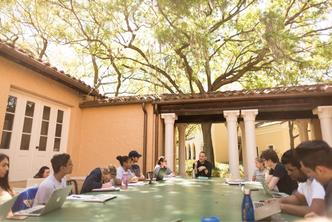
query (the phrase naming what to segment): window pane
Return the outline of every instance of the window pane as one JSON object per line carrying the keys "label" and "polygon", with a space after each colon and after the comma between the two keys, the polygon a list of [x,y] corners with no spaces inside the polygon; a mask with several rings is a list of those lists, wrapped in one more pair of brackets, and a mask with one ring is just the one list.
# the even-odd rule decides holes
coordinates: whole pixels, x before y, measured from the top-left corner
{"label": "window pane", "polygon": [[61,139],[59,138],[55,138],[54,143],[54,151],[59,151],[60,149],[60,145]]}
{"label": "window pane", "polygon": [[41,135],[48,135],[48,132],[49,122],[46,121],[42,121],[41,130]]}
{"label": "window pane", "polygon": [[16,106],[17,100],[17,98],[13,96],[9,96],[8,99],[7,105],[7,109],[6,111],[8,112],[15,113]]}
{"label": "window pane", "polygon": [[9,132],[3,131],[2,134],[1,142],[0,147],[2,149],[9,149],[10,145],[11,136],[11,132]]}
{"label": "window pane", "polygon": [[42,136],[40,137],[39,146],[39,151],[45,151],[46,149],[47,141],[47,137]]}
{"label": "window pane", "polygon": [[49,120],[50,116],[50,107],[46,106],[44,106],[43,113],[43,120]]}
{"label": "window pane", "polygon": [[25,117],[24,121],[23,132],[26,133],[31,133],[32,125],[32,118],[26,117]]}
{"label": "window pane", "polygon": [[6,113],[4,123],[3,129],[6,130],[12,130],[13,122],[14,118],[14,114],[8,113]]}
{"label": "window pane", "polygon": [[21,144],[20,149],[23,150],[29,150],[30,140],[30,135],[26,134],[22,134]]}
{"label": "window pane", "polygon": [[63,116],[64,112],[62,110],[58,110],[57,119],[57,123],[62,123],[63,121]]}
{"label": "window pane", "polygon": [[61,137],[62,128],[62,124],[57,124],[56,127],[56,132],[55,136],[57,137]]}
{"label": "window pane", "polygon": [[27,102],[26,106],[25,115],[28,116],[33,117],[34,111],[35,103],[28,101]]}

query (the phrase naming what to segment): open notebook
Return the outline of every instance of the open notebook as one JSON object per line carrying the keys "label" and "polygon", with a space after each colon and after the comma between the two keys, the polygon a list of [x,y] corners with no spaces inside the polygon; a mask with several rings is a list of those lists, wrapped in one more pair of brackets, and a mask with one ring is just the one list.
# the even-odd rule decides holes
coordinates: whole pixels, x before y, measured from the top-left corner
{"label": "open notebook", "polygon": [[71,200],[87,202],[97,202],[102,203],[115,198],[118,196],[108,194],[104,194],[92,195],[80,194],[82,195],[71,195],[67,197],[67,200]]}

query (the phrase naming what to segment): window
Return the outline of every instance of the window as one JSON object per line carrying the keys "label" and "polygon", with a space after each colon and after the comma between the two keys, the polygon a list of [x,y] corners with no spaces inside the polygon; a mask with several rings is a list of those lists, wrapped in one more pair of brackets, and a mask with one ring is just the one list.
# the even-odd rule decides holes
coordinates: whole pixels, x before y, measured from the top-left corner
{"label": "window", "polygon": [[21,141],[20,150],[29,150],[30,144],[31,135],[33,120],[35,105],[35,103],[30,101],[27,101],[26,105],[24,122],[23,127],[23,131]]}
{"label": "window", "polygon": [[54,145],[53,150],[56,151],[60,151],[61,138],[62,132],[63,123],[64,111],[60,110],[58,110],[57,114],[56,129],[55,134]]}
{"label": "window", "polygon": [[2,134],[0,146],[0,149],[9,149],[11,140],[13,125],[15,114],[16,107],[17,101],[17,97],[11,96],[9,96],[8,99],[6,112],[5,117]]}
{"label": "window", "polygon": [[44,106],[43,111],[43,113],[41,125],[41,130],[40,134],[39,147],[38,146],[39,151],[46,151],[47,142],[48,134],[49,125],[50,115],[51,108],[47,106]]}

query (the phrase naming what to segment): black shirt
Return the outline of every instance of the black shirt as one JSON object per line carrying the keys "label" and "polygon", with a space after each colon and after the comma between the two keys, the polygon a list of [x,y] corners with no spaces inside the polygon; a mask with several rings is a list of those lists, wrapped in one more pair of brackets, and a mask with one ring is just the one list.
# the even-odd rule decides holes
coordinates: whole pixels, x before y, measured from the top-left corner
{"label": "black shirt", "polygon": [[131,168],[130,170],[134,173],[136,177],[141,177],[141,175],[140,166],[137,164],[133,164],[132,163]]}
{"label": "black shirt", "polygon": [[332,215],[332,178],[325,187],[325,204],[327,215],[327,216],[331,217]]}
{"label": "black shirt", "polygon": [[[197,171],[197,174],[196,172],[195,177],[201,176],[204,177],[211,177],[212,169],[212,165],[209,161],[205,160],[204,163],[202,163],[199,161],[197,161],[197,167],[194,162],[193,167],[194,170],[195,168],[196,167]],[[205,166],[207,168],[208,172],[206,175],[205,170],[201,171],[198,171],[198,168],[202,166]]]}
{"label": "black shirt", "polygon": [[85,193],[90,192],[94,189],[96,189],[101,188],[103,183],[102,182],[102,173],[100,168],[97,168],[90,172],[90,173],[86,178],[83,184],[81,191],[81,193]]}
{"label": "black shirt", "polygon": [[288,174],[286,170],[282,164],[278,162],[275,168],[270,170],[270,175],[274,176],[279,178],[277,185],[279,192],[282,192],[290,195],[296,190],[298,186],[297,182],[291,179]]}

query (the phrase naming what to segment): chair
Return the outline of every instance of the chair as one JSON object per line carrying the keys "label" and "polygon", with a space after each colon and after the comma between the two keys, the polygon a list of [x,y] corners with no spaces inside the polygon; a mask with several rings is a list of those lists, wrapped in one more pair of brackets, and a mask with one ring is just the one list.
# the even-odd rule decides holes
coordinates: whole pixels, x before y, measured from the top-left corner
{"label": "chair", "polygon": [[68,180],[67,181],[67,185],[72,185],[73,187],[72,192],[71,190],[71,194],[79,194],[78,191],[78,184],[76,180],[72,179]]}
{"label": "chair", "polygon": [[13,206],[12,207],[12,212],[16,212],[27,209],[32,207],[33,200],[35,199],[36,194],[38,190],[38,186],[35,186],[27,188],[19,194]]}

